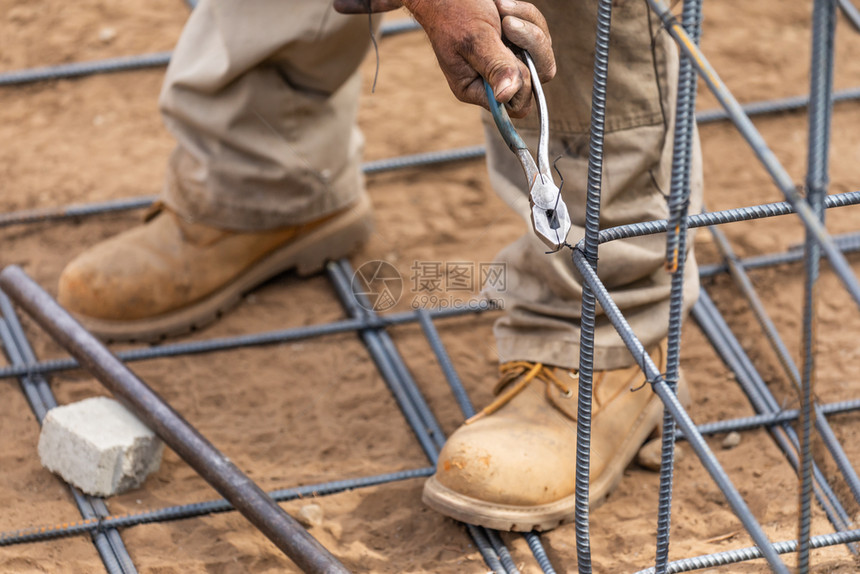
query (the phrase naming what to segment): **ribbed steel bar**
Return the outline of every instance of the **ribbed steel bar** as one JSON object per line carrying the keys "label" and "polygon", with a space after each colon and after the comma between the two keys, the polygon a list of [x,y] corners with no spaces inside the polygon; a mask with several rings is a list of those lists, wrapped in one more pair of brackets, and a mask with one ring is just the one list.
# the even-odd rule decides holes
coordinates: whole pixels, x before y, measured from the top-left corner
{"label": "ribbed steel bar", "polygon": [[[695,127],[694,120],[696,97],[696,76],[688,58],[684,57],[680,62],[676,103],[673,155],[667,223],[666,267],[672,274],[671,283],[668,328],[666,382],[671,392],[676,393],[680,372],[681,328],[683,320],[683,302],[687,249],[687,220],[691,189],[691,175]],[[669,554],[675,442],[675,421],[668,409],[664,408],[657,521],[655,567],[657,574],[665,574]],[[701,0],[685,0],[683,5],[682,24],[695,43],[699,43],[701,12]]]}
{"label": "ribbed steel bar", "polygon": [[[802,260],[804,256],[802,249],[791,248],[784,252],[767,254],[745,258],[737,260],[737,264],[746,270],[755,269],[790,263],[795,263]],[[852,233],[834,237],[835,243],[845,253],[860,251],[860,233]],[[730,271],[729,267],[724,263],[704,265],[699,267],[700,277],[709,277]]]}
{"label": "ribbed steel bar", "polygon": [[[671,574],[676,574],[706,568],[713,568],[763,558],[762,554],[758,547],[749,547],[674,561],[670,563],[667,572]],[[811,548],[816,549],[843,544],[849,544],[860,541],[860,529],[816,536],[811,539]],[[772,546],[778,554],[784,554],[795,552],[797,548],[797,542],[793,540],[777,542]],[[648,568],[635,574],[654,574],[654,568]]]}
{"label": "ribbed steel bar", "polygon": [[[579,574],[591,574],[590,521],[589,494],[591,429],[594,365],[594,333],[596,322],[596,299],[589,285],[585,284],[582,291],[580,327],[579,390],[578,394],[575,493],[575,528],[578,568]],[[600,221],[600,204],[604,149],[604,139],[612,5],[612,0],[598,0],[591,108],[589,150],[585,213],[584,256],[592,270],[596,270],[598,258],[598,237]]]}
{"label": "ribbed steel bar", "polygon": [[[153,68],[164,67],[168,65],[172,56],[172,52],[168,51],[104,59],[85,62],[79,62],[12,71],[0,73],[0,86],[12,86],[51,80],[70,79],[99,74],[114,73]],[[383,23],[380,29],[380,35],[384,37],[421,29],[419,24],[413,20],[405,19]]]}
{"label": "ribbed steel bar", "polygon": [[[803,391],[805,383],[801,378],[801,374],[792,358],[775,325],[769,316],[751,280],[743,267],[739,265],[737,257],[724,233],[716,227],[710,228],[716,247],[724,259],[734,281],[747,301],[786,375],[799,392]],[[820,408],[813,404],[809,407],[814,409],[814,425],[818,430],[824,443],[837,465],[856,502],[860,505],[860,479]],[[807,472],[811,472],[812,462],[811,463]]]}
{"label": "ribbed steel bar", "polygon": [[418,309],[417,314],[421,327],[451,388],[457,402],[466,420],[475,414],[475,410],[442,342],[430,315],[426,309]]}
{"label": "ribbed steel bar", "polygon": [[[418,317],[414,310],[366,319],[348,319],[325,324],[313,325],[246,335],[242,335],[205,340],[143,347],[117,352],[116,356],[124,362],[131,362],[222,351],[289,342],[369,328],[403,324],[417,321]],[[43,374],[72,370],[81,367],[75,358],[68,358],[0,368],[0,379],[18,377],[26,375]],[[466,306],[458,308],[436,309],[427,311],[433,318],[442,318],[459,316],[491,310],[490,304],[482,301],[473,308]]]}
{"label": "ribbed steel bar", "polygon": [[814,212],[796,188],[790,176],[767,145],[748,117],[744,114],[740,105],[724,84],[703,54],[673,17],[669,8],[663,0],[646,0],[662,21],[666,29],[679,46],[682,52],[691,60],[704,81],[729,114],[734,124],[747,141],[786,199],[792,206],[805,227],[827,255],[832,269],[856,303],[860,306],[860,284],[847,261],[829,236]]}
{"label": "ribbed steel bar", "polygon": [[[26,528],[0,534],[0,547],[49,540],[111,529],[125,528],[143,524],[166,522],[225,512],[234,511],[235,507],[226,499],[218,499],[120,515],[110,515],[98,519],[81,521],[77,523]],[[323,483],[270,491],[269,496],[277,502],[284,502],[302,498],[323,496],[405,480],[430,476],[435,471],[433,467],[420,468],[352,479],[333,481]]]}
{"label": "ribbed steel bar", "polygon": [[764,556],[773,570],[779,574],[788,574],[788,570],[775,551],[764,532],[739,493],[723,469],[674,393],[669,388],[658,369],[634,333],[580,249],[574,249],[573,260],[583,277],[583,281],[591,286],[607,318],[616,330],[658,396],[669,410],[701,462],[725,497],[732,509]]}
{"label": "ribbed steel bar", "polygon": [[[717,421],[710,423],[704,423],[697,426],[698,431],[704,435],[720,434],[735,431],[739,432],[764,427],[776,426],[796,421],[799,416],[799,410],[791,409],[770,414],[763,414],[746,417]],[[820,409],[821,416],[848,413],[860,410],[860,399],[821,404]],[[683,440],[683,433],[676,431],[676,439]]]}
{"label": "ribbed steel bar", "polygon": [[10,266],[0,272],[0,287],[61,345],[78,358],[92,374],[118,397],[171,448],[227,499],[300,567],[311,572],[346,572],[345,567],[245,475],[90,334],[84,329],[43,290],[18,267]]}
{"label": "ribbed steel bar", "polygon": [[[429,460],[435,465],[438,459],[438,451],[444,444],[444,436],[435,418],[411,378],[403,379],[405,367],[398,369],[393,366],[399,356],[392,344],[385,344],[379,326],[369,326],[359,331],[361,338],[417,437]],[[366,298],[354,292],[350,284],[352,270],[347,260],[327,264],[329,276],[341,302],[348,314],[355,318],[372,319],[377,318]],[[502,559],[485,529],[471,525],[466,526],[488,565],[498,572],[513,574]],[[385,338],[390,342],[390,337],[384,332]],[[405,387],[412,387],[411,392]],[[397,354],[397,359],[391,356]]]}
{"label": "ribbed steel bar", "polygon": [[[791,214],[796,212],[788,202],[777,202],[768,204],[697,214],[688,217],[688,227],[694,228],[766,218]],[[663,233],[667,228],[667,220],[655,220],[608,228],[600,231],[599,240],[601,244],[620,239]],[[860,192],[856,191],[826,196],[825,208],[841,207],[860,203]]]}
{"label": "ribbed steel bar", "polygon": [[[742,111],[749,117],[797,110],[807,108],[809,101],[809,95],[805,95],[755,102],[741,106]],[[724,109],[714,109],[700,112],[696,115],[698,125],[731,119],[729,115]],[[860,99],[860,86],[834,92],[832,100],[834,103]]]}
{"label": "ribbed steel bar", "polygon": [[[21,365],[35,360],[35,355],[27,340],[14,309],[6,295],[0,292],[0,313],[3,317],[0,332],[4,346],[11,363]],[[136,574],[137,570],[117,530],[110,528],[92,534],[93,542],[109,573]],[[20,377],[20,384],[40,426],[49,409],[56,406],[56,401],[46,381],[39,375]],[[108,511],[104,502],[98,498],[85,495],[69,484],[70,494],[84,519],[97,517]]]}
{"label": "ribbed steel bar", "polygon": [[[738,383],[757,412],[775,415],[781,412],[779,403],[772,394],[706,292],[702,289],[698,300],[692,311],[692,315],[718,354],[734,374]],[[815,493],[829,520],[838,531],[850,529],[851,519],[823,474],[815,464],[813,469],[816,482]],[[789,424],[781,427],[773,427],[769,429],[776,442],[794,469],[799,472],[800,461],[798,456],[799,442],[794,430]],[[848,550],[857,555],[858,549],[850,545]]]}
{"label": "ribbed steel bar", "polygon": [[[42,208],[22,210],[0,214],[0,228],[12,225],[34,223],[84,217],[93,215],[118,212],[146,208],[150,206],[157,200],[157,196],[143,196],[138,197],[70,205],[52,208]],[[376,174],[385,172],[474,159],[482,157],[486,154],[483,146],[472,146],[434,152],[420,153],[366,162],[361,167],[365,174]]]}
{"label": "ribbed steel bar", "polygon": [[[812,211],[823,224],[824,218],[824,203],[829,181],[829,146],[831,122],[835,24],[837,4],[832,0],[814,0],[812,23],[812,56],[810,72],[809,138],[808,143],[807,200]],[[800,475],[797,570],[802,574],[809,572],[812,500],[812,428],[816,426],[814,405],[816,370],[815,366],[817,309],[818,291],[817,284],[820,265],[820,247],[811,230],[807,229],[805,245],[805,275],[803,317],[803,371],[801,384],[800,435],[801,470]],[[857,480],[858,494],[860,494],[860,481]],[[858,479],[852,468],[853,479]]]}

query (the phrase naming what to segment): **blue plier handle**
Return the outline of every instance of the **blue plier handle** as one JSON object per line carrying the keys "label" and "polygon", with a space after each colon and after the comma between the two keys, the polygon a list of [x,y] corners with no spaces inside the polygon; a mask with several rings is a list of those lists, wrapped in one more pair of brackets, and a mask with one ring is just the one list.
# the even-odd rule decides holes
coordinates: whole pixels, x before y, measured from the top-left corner
{"label": "blue plier handle", "polygon": [[504,107],[496,101],[492,88],[485,79],[484,83],[490,110],[496,125],[504,140],[520,161],[529,186],[532,225],[539,238],[552,249],[557,250],[563,246],[571,226],[569,214],[560,192],[553,179],[548,156],[548,138],[549,126],[546,102],[534,62],[529,53],[523,49],[522,56],[529,70],[533,93],[538,107],[540,131],[536,162],[524,141],[515,128]]}

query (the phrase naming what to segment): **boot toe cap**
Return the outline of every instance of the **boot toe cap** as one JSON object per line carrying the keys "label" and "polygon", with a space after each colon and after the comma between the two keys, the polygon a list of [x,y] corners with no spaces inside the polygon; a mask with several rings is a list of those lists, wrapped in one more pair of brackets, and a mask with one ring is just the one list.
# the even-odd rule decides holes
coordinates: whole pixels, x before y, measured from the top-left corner
{"label": "boot toe cap", "polygon": [[502,417],[492,417],[462,427],[449,438],[441,453],[437,466],[436,478],[443,486],[464,496],[499,505],[530,506],[550,503],[571,495],[574,491],[575,477],[574,458],[566,454],[570,447],[570,437],[559,437],[541,424],[530,425],[506,420]]}
{"label": "boot toe cap", "polygon": [[58,301],[66,308],[76,314],[107,320],[126,320],[155,315],[168,310],[158,302],[164,297],[159,297],[159,285],[170,285],[176,278],[165,275],[163,266],[144,248],[127,243],[118,245],[108,241],[84,253],[68,264],[60,276],[58,287]]}

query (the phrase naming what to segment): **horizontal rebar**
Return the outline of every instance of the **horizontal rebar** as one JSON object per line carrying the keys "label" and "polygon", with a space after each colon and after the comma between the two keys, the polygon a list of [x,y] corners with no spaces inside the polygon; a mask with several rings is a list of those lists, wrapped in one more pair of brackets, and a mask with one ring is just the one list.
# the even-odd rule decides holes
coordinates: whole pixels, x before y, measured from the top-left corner
{"label": "horizontal rebar", "polygon": [[[770,413],[719,421],[697,425],[697,431],[704,435],[709,435],[750,430],[763,427],[780,425],[793,422],[798,418],[799,412],[796,408],[776,413]],[[822,404],[820,405],[821,413],[827,415],[848,413],[860,410],[860,399]],[[676,438],[683,439],[683,433],[676,431]]]}
{"label": "horizontal rebar", "polygon": [[[98,60],[40,67],[0,73],[0,86],[8,86],[62,79],[70,79],[99,74],[113,73],[163,67],[168,66],[173,52],[167,51],[103,59]],[[419,30],[420,26],[415,20],[405,18],[397,21],[383,23],[380,28],[380,35],[384,37]]]}
{"label": "horizontal rebar", "polygon": [[[809,105],[809,95],[803,95],[749,103],[740,107],[747,116],[756,116],[797,110],[805,108]],[[696,115],[697,123],[702,124],[728,120],[730,115],[722,108],[698,112]],[[832,100],[835,103],[860,99],[860,87],[856,87],[834,92]]]}
{"label": "horizontal rebar", "polygon": [[[283,343],[369,328],[398,325],[418,321],[417,311],[408,311],[369,318],[348,319],[325,324],[305,326],[245,335],[233,336],[206,340],[167,344],[153,347],[144,347],[115,352],[115,355],[124,362],[130,362],[221,351]],[[0,368],[0,379],[36,374],[44,374],[72,370],[81,367],[75,358],[62,358]],[[493,309],[491,304],[484,300],[476,300],[474,306],[465,306],[457,308],[435,309],[427,311],[433,318],[447,318],[473,313],[482,313]]]}
{"label": "horizontal rebar", "polygon": [[[68,205],[59,207],[27,209],[0,214],[0,228],[13,225],[45,222],[139,209],[150,207],[159,197],[153,195]],[[366,162],[362,166],[363,173],[370,175],[391,171],[459,161],[464,161],[482,157],[486,154],[483,146],[471,146],[442,151],[413,154]]]}
{"label": "horizontal rebar", "polygon": [[[776,202],[767,204],[696,214],[688,217],[688,227],[694,228],[732,223],[786,215],[796,213],[795,209],[787,202]],[[664,219],[618,226],[601,230],[599,238],[600,244],[621,239],[664,233],[668,222]],[[830,208],[841,207],[860,204],[860,190],[827,196],[825,207]]]}
{"label": "horizontal rebar", "polygon": [[[804,255],[802,246],[792,246],[785,252],[760,255],[736,260],[739,265],[746,270],[755,269],[790,263],[795,263],[801,261]],[[835,244],[845,253],[860,251],[860,233],[854,233],[833,236]],[[723,262],[718,264],[700,265],[699,270],[700,277],[708,277],[728,272],[729,265]]]}
{"label": "horizontal rebar", "polygon": [[[679,560],[669,563],[668,574],[675,574],[700,569],[717,567],[752,560],[763,558],[761,551],[755,546]],[[815,536],[811,538],[811,548],[816,549],[843,544],[848,544],[860,541],[860,530],[849,530],[846,531]],[[795,552],[797,548],[797,540],[774,542],[773,549],[779,554],[785,554]],[[654,567],[638,571],[636,574],[654,574]]]}
{"label": "horizontal rebar", "polygon": [[[48,540],[116,528],[122,528],[149,523],[166,522],[237,510],[230,502],[224,499],[218,499],[203,502],[179,505],[152,510],[119,515],[113,515],[98,519],[91,519],[68,524],[27,528],[0,534],[0,546],[4,546]],[[343,480],[270,491],[269,496],[278,503],[301,498],[322,496],[399,481],[430,476],[434,471],[433,466],[415,469]]]}

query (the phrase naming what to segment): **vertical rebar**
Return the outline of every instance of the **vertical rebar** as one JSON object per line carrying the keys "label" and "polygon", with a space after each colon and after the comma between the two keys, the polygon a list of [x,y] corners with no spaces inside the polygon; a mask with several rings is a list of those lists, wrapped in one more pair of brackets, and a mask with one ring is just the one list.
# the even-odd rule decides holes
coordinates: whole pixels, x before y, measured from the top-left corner
{"label": "vertical rebar", "polygon": [[[672,393],[676,392],[680,373],[681,326],[683,319],[683,297],[687,249],[687,218],[691,189],[691,174],[694,142],[696,87],[696,76],[688,57],[684,56],[680,60],[673,146],[673,155],[667,227],[667,269],[672,272],[668,332],[668,343],[666,381]],[[674,419],[668,409],[664,409],[657,528],[655,567],[656,574],[666,574],[670,541],[675,435]],[[682,24],[694,42],[698,43],[700,32],[701,0],[684,0]]]}
{"label": "vertical rebar", "polygon": [[[589,487],[592,393],[594,358],[594,332],[596,321],[596,302],[594,294],[588,285],[584,283],[581,303],[580,336],[579,388],[577,418],[576,476],[575,481],[575,522],[578,568],[580,574],[592,573],[589,524]],[[593,270],[597,269],[601,187],[602,181],[604,135],[612,0],[598,0],[592,98],[585,226],[584,256]]]}
{"label": "vertical rebar", "polygon": [[[802,391],[801,375],[775,325],[768,315],[762,302],[758,296],[751,280],[736,255],[724,233],[718,227],[712,227],[710,230],[717,248],[724,260],[734,281],[747,300],[753,312],[785,373],[799,393]],[[856,501],[860,505],[860,479],[835,435],[826,418],[825,413],[818,404],[813,404],[815,428],[819,431],[822,441],[830,453]],[[813,477],[820,474],[813,460]],[[834,526],[843,529],[840,525],[834,522]]]}
{"label": "vertical rebar", "polygon": [[[824,223],[824,197],[827,193],[829,144],[836,7],[834,0],[815,0],[813,5],[812,28],[812,59],[810,69],[809,139],[808,144],[807,200],[814,214]],[[803,333],[803,367],[800,416],[799,422],[801,459],[797,563],[798,571],[804,574],[809,571],[809,559],[811,531],[812,451],[812,429],[816,412],[813,406],[815,377],[817,279],[820,265],[820,247],[811,232],[807,230],[805,245],[805,271]]]}
{"label": "vertical rebar", "polygon": [[646,0],[652,9],[659,15],[667,31],[678,44],[684,54],[688,56],[705,83],[728,113],[731,119],[787,200],[794,209],[804,226],[819,245],[828,258],[832,269],[856,303],[860,306],[860,283],[844,256],[828,234],[810,206],[801,196],[795,186],[791,177],[775,156],[731,92],[727,88],[708,60],[683,29],[675,20],[664,0]]}
{"label": "vertical rebar", "polygon": [[654,391],[669,410],[699,459],[725,497],[730,506],[768,562],[772,570],[778,574],[788,574],[788,570],[774,549],[755,517],[699,432],[675,394],[671,392],[651,358],[633,332],[630,326],[581,250],[575,249],[573,255],[574,263],[582,275],[584,284],[590,285],[606,316],[615,329],[652,386]]}

